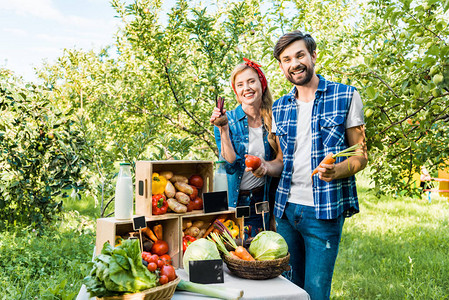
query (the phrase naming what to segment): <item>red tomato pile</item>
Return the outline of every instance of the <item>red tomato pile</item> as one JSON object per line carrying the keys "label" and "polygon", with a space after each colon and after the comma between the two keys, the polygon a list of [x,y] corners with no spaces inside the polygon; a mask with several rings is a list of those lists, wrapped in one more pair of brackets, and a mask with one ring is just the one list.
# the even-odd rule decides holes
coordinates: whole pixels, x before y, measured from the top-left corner
{"label": "red tomato pile", "polygon": [[144,251],[142,254],[142,258],[147,264],[143,263],[145,264],[150,272],[154,272],[158,275],[159,279],[159,283],[162,285],[167,283],[176,279],[176,275],[174,267],[172,265],[172,259],[168,254],[164,254],[160,256],[156,254],[152,254],[149,252]]}

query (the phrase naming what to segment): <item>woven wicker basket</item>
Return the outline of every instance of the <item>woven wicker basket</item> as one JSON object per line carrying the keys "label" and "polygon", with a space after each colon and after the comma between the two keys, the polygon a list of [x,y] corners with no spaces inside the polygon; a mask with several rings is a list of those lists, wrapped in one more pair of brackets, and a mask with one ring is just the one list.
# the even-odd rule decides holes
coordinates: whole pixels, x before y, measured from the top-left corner
{"label": "woven wicker basket", "polygon": [[168,300],[172,298],[177,286],[181,280],[179,277],[174,280],[164,285],[142,291],[138,293],[120,295],[118,296],[114,296],[99,298],[97,296],[97,300]]}
{"label": "woven wicker basket", "polygon": [[224,256],[223,259],[227,266],[230,271],[237,276],[242,278],[258,280],[262,280],[267,279],[274,278],[280,275],[285,271],[291,270],[290,269],[289,261],[290,257],[289,253],[285,257],[273,260],[261,261],[247,261],[233,258],[229,256]]}

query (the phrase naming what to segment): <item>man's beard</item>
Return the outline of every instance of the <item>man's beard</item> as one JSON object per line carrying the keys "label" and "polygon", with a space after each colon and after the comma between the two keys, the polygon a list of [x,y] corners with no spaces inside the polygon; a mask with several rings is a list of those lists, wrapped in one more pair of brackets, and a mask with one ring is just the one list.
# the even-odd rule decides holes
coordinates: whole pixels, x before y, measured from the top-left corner
{"label": "man's beard", "polygon": [[309,68],[303,65],[300,66],[295,68],[292,72],[305,68],[304,73],[305,71],[305,77],[299,80],[294,80],[291,74],[291,72],[288,73],[287,78],[290,82],[297,86],[301,86],[305,85],[310,82],[314,75],[313,64],[311,68]]}

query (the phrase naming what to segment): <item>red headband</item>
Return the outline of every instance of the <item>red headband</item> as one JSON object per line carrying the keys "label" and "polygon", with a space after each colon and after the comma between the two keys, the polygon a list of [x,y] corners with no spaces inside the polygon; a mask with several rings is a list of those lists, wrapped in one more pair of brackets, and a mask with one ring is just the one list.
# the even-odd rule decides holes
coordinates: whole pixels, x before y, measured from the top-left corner
{"label": "red headband", "polygon": [[[262,92],[264,93],[267,87],[267,82],[266,78],[264,74],[260,68],[261,66],[258,64],[249,60],[250,59],[244,58],[243,58],[245,65],[246,65],[254,69],[258,74],[262,87]],[[234,84],[232,82],[232,87],[236,95],[237,95]]]}

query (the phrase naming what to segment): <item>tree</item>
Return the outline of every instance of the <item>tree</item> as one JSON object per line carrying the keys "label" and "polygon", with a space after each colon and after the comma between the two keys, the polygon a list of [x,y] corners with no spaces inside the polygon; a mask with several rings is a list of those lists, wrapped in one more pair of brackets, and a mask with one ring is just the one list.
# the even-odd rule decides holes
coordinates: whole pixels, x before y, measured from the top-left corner
{"label": "tree", "polygon": [[69,196],[68,192],[74,191],[74,195],[83,188],[83,175],[86,170],[86,159],[83,155],[85,144],[78,125],[72,117],[70,110],[59,110],[48,99],[46,89],[30,84],[24,85],[13,77],[5,70],[0,70],[0,108],[2,117],[0,121],[0,230],[12,225],[30,225],[35,228],[41,228],[46,224],[52,221],[61,209],[62,205],[62,199]]}

